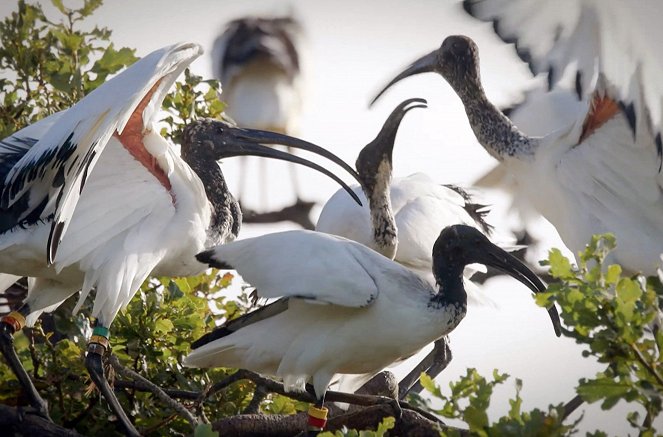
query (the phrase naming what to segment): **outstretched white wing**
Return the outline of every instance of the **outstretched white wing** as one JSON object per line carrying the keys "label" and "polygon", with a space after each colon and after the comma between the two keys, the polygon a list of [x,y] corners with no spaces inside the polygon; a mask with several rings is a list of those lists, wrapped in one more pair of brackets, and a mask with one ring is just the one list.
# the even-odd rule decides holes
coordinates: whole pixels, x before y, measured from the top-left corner
{"label": "outstretched white wing", "polygon": [[514,43],[519,56],[528,64],[534,74],[548,73],[549,89],[565,78],[570,78],[579,97],[586,98],[594,91],[599,73],[603,73],[610,83],[616,87],[617,98],[631,114],[631,127],[635,128],[635,118],[651,119],[656,146],[659,151],[663,148],[660,134],[663,123],[663,57],[660,47],[663,36],[663,29],[660,25],[660,18],[663,14],[663,3],[658,0],[640,0],[635,2],[626,0],[465,0],[463,4],[466,11],[481,20],[491,20],[496,33],[506,42]]}
{"label": "outstretched white wing", "polygon": [[317,232],[299,230],[268,234],[263,236],[241,240],[219,246],[198,256],[199,260],[221,268],[236,269],[245,280],[256,288],[261,296],[270,298],[283,297],[299,297],[315,302],[351,307],[365,307],[377,300],[379,292],[374,275],[376,268],[399,268],[396,264],[374,251],[358,243],[339,237]]}
{"label": "outstretched white wing", "polygon": [[[142,122],[142,126],[132,126],[140,132],[150,129],[165,94],[181,71],[202,52],[199,45],[182,43],[158,50],[145,57],[98,88],[69,109],[39,122],[37,127],[30,126],[12,135],[4,144],[32,142],[6,174],[3,183],[0,201],[0,208],[7,209],[21,202],[20,217],[24,218],[36,212],[43,218],[53,215],[53,221],[48,241],[47,258],[49,263],[53,262],[58,246],[64,235],[87,178],[112,135],[121,134],[128,124]],[[35,131],[41,131],[39,137],[34,136]],[[134,114],[138,110],[143,112]]]}

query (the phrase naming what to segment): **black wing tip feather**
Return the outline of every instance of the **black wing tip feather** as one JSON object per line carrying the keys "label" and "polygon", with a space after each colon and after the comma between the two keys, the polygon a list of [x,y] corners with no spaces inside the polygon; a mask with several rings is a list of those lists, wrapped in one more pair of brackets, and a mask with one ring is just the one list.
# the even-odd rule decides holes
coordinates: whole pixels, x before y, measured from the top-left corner
{"label": "black wing tip feather", "polygon": [[191,343],[191,349],[194,350],[209,343],[213,341],[227,336],[235,332],[224,326],[222,326],[204,335],[198,339]]}
{"label": "black wing tip feather", "polygon": [[214,258],[215,254],[215,249],[210,250],[204,251],[196,255],[196,259],[200,262],[206,264],[211,267],[219,269],[223,269],[232,270],[235,268],[227,263],[218,260]]}
{"label": "black wing tip feather", "polygon": [[475,12],[474,6],[476,5],[477,1],[478,0],[463,0],[462,5],[462,6],[465,11],[465,12],[474,17],[476,17]]}
{"label": "black wing tip feather", "polygon": [[204,345],[225,337],[238,331],[245,327],[279,314],[288,309],[289,303],[289,298],[283,298],[261,307],[232,320],[228,321],[223,325],[206,334],[191,344],[191,349],[196,349]]}
{"label": "black wing tip feather", "polygon": [[622,111],[626,117],[633,135],[635,139],[636,131],[636,115],[634,105],[632,102],[627,104],[620,100],[619,106]]}
{"label": "black wing tip feather", "polygon": [[474,203],[471,195],[467,191],[460,187],[452,184],[444,184],[445,187],[459,194],[463,198],[464,202],[463,208],[487,235],[491,236],[494,227],[487,222],[485,218],[490,212],[489,206],[480,204]]}

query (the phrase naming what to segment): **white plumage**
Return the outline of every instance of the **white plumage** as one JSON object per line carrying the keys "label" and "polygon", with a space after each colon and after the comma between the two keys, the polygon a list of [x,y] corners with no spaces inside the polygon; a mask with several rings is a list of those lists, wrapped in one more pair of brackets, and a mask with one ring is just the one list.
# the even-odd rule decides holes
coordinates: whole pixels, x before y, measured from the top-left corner
{"label": "white plumage", "polygon": [[[204,246],[211,210],[200,179],[157,132],[154,125],[163,97],[180,72],[203,51],[196,44],[178,44],[153,52],[95,90],[70,109],[53,115],[14,134],[0,143],[5,163],[17,152],[24,154],[9,171],[3,185],[3,214],[17,218],[13,226],[8,226],[0,236],[0,264],[4,273],[38,278],[25,303],[30,306],[32,323],[43,309],[51,308],[82,288],[78,309],[92,288],[97,288],[93,315],[108,327],[119,309],[127,303],[140,285],[158,264],[167,264],[172,275],[194,274],[203,268],[192,256]],[[163,175],[161,182],[128,149],[141,143],[155,171]]]}
{"label": "white plumage", "polygon": [[[533,90],[509,116],[517,127],[529,135],[545,135],[557,131],[544,139],[542,145],[550,150],[537,152],[532,166],[505,160],[483,180],[504,184],[514,195],[514,203],[523,211],[532,206],[556,227],[565,244],[574,252],[582,249],[593,233],[614,232],[619,244],[613,259],[632,272],[655,273],[663,247],[663,238],[657,238],[663,228],[661,197],[661,133],[663,93],[663,57],[658,46],[663,34],[658,18],[663,14],[663,3],[656,1],[591,0],[559,2],[546,0],[501,2],[488,0],[469,0],[464,2],[465,9],[480,20],[493,20],[495,32],[506,42],[515,42],[517,52],[535,74],[547,74],[549,93]],[[591,109],[597,105],[596,98],[605,95],[617,105],[602,117]],[[587,136],[581,133],[583,124],[597,116],[601,118],[597,128]]]}
{"label": "white plumage", "polygon": [[[204,367],[224,366],[248,369],[283,378],[287,390],[303,390],[305,381],[312,381],[318,400],[322,397],[335,374],[372,374],[396,361],[410,356],[429,343],[453,330],[465,315],[466,296],[462,288],[461,272],[466,263],[487,261],[491,251],[505,257],[502,266],[524,273],[518,278],[535,292],[545,288],[524,266],[496,247],[474,228],[459,226],[442,231],[454,236],[440,237],[436,246],[435,270],[439,291],[410,270],[357,242],[319,232],[295,231],[276,233],[229,243],[199,255],[200,260],[221,268],[234,268],[265,297],[282,299],[230,322],[193,344],[194,349],[184,362],[187,366]],[[467,237],[452,241],[459,233],[467,233]]]}
{"label": "white plumage", "polygon": [[[554,225],[567,247],[575,252],[583,249],[593,234],[611,232],[616,233],[618,246],[611,259],[632,272],[655,273],[663,247],[663,229],[661,197],[661,139],[660,132],[661,76],[652,74],[661,59],[651,51],[654,38],[645,41],[639,32],[625,30],[638,28],[632,11],[619,16],[626,3],[617,1],[603,2],[582,1],[566,10],[553,2],[492,2],[479,0],[465,2],[465,9],[482,18],[497,20],[495,26],[504,39],[517,40],[518,53],[529,62],[534,72],[550,70],[550,85],[556,85],[558,76],[577,78],[550,97],[549,108],[556,101],[566,102],[564,108],[554,108],[551,112],[565,115],[547,122],[545,137],[527,137],[511,124],[487,99],[479,82],[478,52],[474,43],[455,36],[447,38],[440,49],[416,61],[389,84],[413,74],[435,71],[443,75],[460,96],[478,140],[501,164],[514,181],[518,194]],[[584,100],[571,105],[567,92],[577,93]],[[529,131],[541,133],[541,126],[532,126]],[[652,2],[642,2],[643,8],[654,7]]]}

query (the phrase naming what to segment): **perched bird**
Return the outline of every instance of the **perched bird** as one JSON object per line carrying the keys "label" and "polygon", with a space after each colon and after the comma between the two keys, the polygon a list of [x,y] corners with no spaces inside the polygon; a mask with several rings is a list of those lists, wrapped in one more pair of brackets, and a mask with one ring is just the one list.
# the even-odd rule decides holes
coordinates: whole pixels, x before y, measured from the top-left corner
{"label": "perched bird", "polygon": [[[434,283],[431,272],[432,262],[431,249],[438,236],[440,227],[455,224],[464,224],[476,227],[489,236],[492,227],[484,219],[486,211],[484,206],[472,203],[470,196],[463,190],[455,186],[438,184],[425,174],[417,173],[406,177],[392,179],[393,162],[392,158],[396,134],[401,121],[408,111],[415,108],[426,108],[425,99],[408,99],[394,109],[375,138],[361,150],[355,163],[361,182],[360,186],[351,187],[365,206],[355,205],[345,199],[346,195],[341,191],[336,192],[324,205],[317,223],[316,230],[348,238],[363,244],[407,267]],[[475,270],[469,269],[465,277],[469,278]]]}
{"label": "perched bird", "polygon": [[[440,227],[456,224],[464,224],[476,227],[486,234],[490,234],[490,227],[483,218],[485,211],[481,205],[474,204],[463,190],[454,186],[437,184],[425,174],[419,173],[403,178],[392,179],[392,157],[396,134],[401,121],[410,109],[427,107],[424,99],[410,99],[403,102],[393,110],[375,139],[361,150],[355,164],[362,184],[352,189],[362,199],[363,207],[347,202],[342,191],[335,193],[324,206],[317,223],[316,230],[348,238],[363,244],[410,269],[434,285],[431,250],[439,234]],[[426,368],[415,367],[411,377],[401,381],[401,393],[404,397],[424,370],[433,378],[447,366],[451,358],[450,353],[443,353],[448,347],[446,342],[439,341],[431,355],[442,360]],[[466,267],[464,276],[470,300],[481,302],[488,300],[476,286],[468,281],[476,271],[475,267]],[[352,385],[362,383],[362,379],[353,379]]]}
{"label": "perched bird", "polygon": [[[268,17],[248,16],[233,20],[227,24],[223,32],[215,41],[211,56],[214,74],[221,82],[223,86],[221,98],[227,105],[226,113],[240,126],[257,129],[263,129],[291,135],[296,134],[299,124],[304,92],[303,86],[300,38],[302,32],[299,24],[293,17]],[[240,171],[239,200],[246,202],[246,172]],[[261,173],[261,202],[263,207],[268,203],[263,166]],[[292,186],[298,201],[300,201],[298,181],[295,168],[291,167]],[[243,170],[246,166],[246,160],[240,160]]]}
{"label": "perched bird", "polygon": [[575,253],[582,250],[593,234],[612,232],[617,236],[618,245],[610,261],[620,263],[627,271],[654,274],[660,262],[659,256],[663,250],[663,216],[661,162],[660,109],[661,95],[646,95],[648,84],[643,82],[644,69],[637,66],[628,79],[630,94],[625,94],[623,89],[613,85],[601,69],[587,107],[572,123],[543,137],[533,137],[524,134],[498,109],[487,98],[481,84],[478,48],[470,38],[463,36],[451,36],[446,38],[440,48],[414,62],[388,84],[378,96],[395,83],[411,75],[427,72],[436,72],[442,75],[458,94],[465,108],[471,126],[478,140],[491,155],[502,163],[518,185],[519,192],[549,221],[554,225],[567,247]]}
{"label": "perched bird", "polygon": [[108,81],[70,108],[27,127],[0,142],[0,269],[3,273],[36,278],[23,305],[0,321],[0,345],[3,353],[30,395],[32,403],[42,414],[47,415],[46,406],[32,385],[13,348],[12,334],[26,325],[31,325],[42,311],[51,311],[75,292],[82,290],[76,309],[80,308],[91,290],[96,289],[92,314],[96,319],[85,362],[91,376],[131,435],[138,433],[127,419],[104,376],[101,358],[109,346],[109,328],[118,311],[127,304],[148,275],[179,276],[198,274],[206,268],[193,257],[206,247],[233,240],[241,227],[241,209],[228,189],[216,160],[231,156],[254,155],[282,159],[310,166],[344,184],[330,172],[316,164],[263,145],[277,143],[308,150],[332,159],[355,176],[355,172],[338,158],[318,146],[281,134],[238,128],[221,121],[201,120],[190,123],[184,131],[180,157],[169,142],[159,135],[156,123],[163,98],[175,79],[202,51],[197,44],[181,43],[151,53]]}
{"label": "perched bird", "polygon": [[[196,367],[229,367],[242,368],[282,378],[287,391],[304,390],[306,381],[312,382],[318,402],[309,414],[314,419],[324,416],[323,402],[328,386],[336,374],[373,374],[396,361],[410,356],[431,342],[451,332],[466,315],[467,296],[463,286],[463,269],[469,263],[481,263],[495,267],[514,277],[536,293],[546,290],[544,284],[522,263],[492,243],[476,228],[464,225],[453,225],[442,230],[433,248],[433,271],[437,286],[433,286],[405,267],[356,242],[328,234],[301,230],[269,234],[222,245],[198,255],[199,260],[217,268],[234,269],[256,288],[261,296],[278,300],[250,313],[228,322],[192,344],[194,350],[184,360],[184,365]],[[549,313],[556,327],[560,324],[554,307]]]}

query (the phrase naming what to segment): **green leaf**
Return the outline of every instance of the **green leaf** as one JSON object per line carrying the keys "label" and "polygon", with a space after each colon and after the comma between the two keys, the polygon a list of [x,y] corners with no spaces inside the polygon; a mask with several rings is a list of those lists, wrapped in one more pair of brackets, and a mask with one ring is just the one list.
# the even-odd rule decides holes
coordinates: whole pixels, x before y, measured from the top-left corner
{"label": "green leaf", "polygon": [[625,396],[631,387],[627,384],[617,382],[607,378],[599,378],[599,379],[581,382],[577,389],[577,393],[588,403],[592,403],[602,399]]}
{"label": "green leaf", "polygon": [[194,431],[194,437],[219,437],[219,433],[217,431],[213,431],[212,426],[211,424],[199,423],[196,427]]}
{"label": "green leaf", "polygon": [[382,437],[387,434],[387,432],[395,427],[395,418],[393,417],[385,417],[378,426],[377,431],[376,429],[375,436],[378,437]]}
{"label": "green leaf", "polygon": [[439,387],[433,380],[429,375],[422,371],[419,381],[423,388],[424,388],[434,396],[441,399],[444,397],[441,392]]}
{"label": "green leaf", "polygon": [[554,248],[550,250],[549,254],[550,272],[553,277],[563,279],[570,278],[574,277],[572,266],[569,260],[565,257],[564,257],[559,249]]}
{"label": "green leaf", "polygon": [[608,284],[616,284],[619,279],[620,279],[622,271],[622,269],[620,265],[619,265],[614,264],[609,266],[605,275],[605,279]]}
{"label": "green leaf", "polygon": [[166,319],[160,319],[156,321],[155,328],[155,332],[158,333],[164,334],[168,333],[172,331],[174,327],[173,323],[170,320]]}

